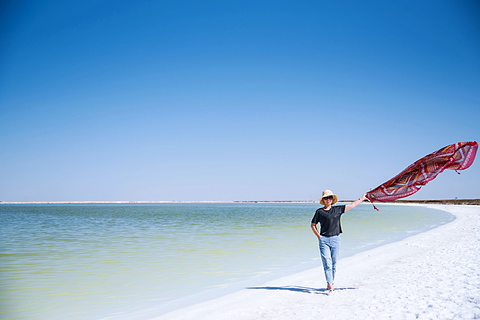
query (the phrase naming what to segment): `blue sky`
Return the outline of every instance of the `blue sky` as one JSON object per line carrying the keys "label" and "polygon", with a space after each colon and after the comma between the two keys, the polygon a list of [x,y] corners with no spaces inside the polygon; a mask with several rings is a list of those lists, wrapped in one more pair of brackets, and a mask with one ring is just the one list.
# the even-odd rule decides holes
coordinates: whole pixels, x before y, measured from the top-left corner
{"label": "blue sky", "polygon": [[[98,1],[24,0],[5,2],[0,6],[0,201],[124,200],[317,200],[323,189],[331,189],[343,199],[352,199],[388,180],[420,157],[454,142],[480,140],[480,6],[474,1]],[[480,198],[480,165],[477,161],[461,175],[446,171],[411,198]]]}

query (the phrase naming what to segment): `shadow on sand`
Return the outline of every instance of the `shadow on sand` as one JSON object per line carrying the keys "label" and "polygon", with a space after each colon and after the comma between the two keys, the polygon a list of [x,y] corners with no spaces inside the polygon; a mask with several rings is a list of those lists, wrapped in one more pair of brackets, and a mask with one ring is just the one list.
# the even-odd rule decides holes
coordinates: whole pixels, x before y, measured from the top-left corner
{"label": "shadow on sand", "polygon": [[[321,294],[328,295],[331,293],[326,289],[320,289],[307,287],[297,286],[290,286],[274,287],[267,286],[263,287],[250,287],[246,289],[267,290],[280,290],[297,292],[311,294]],[[335,288],[335,291],[354,290],[358,289],[356,288]]]}

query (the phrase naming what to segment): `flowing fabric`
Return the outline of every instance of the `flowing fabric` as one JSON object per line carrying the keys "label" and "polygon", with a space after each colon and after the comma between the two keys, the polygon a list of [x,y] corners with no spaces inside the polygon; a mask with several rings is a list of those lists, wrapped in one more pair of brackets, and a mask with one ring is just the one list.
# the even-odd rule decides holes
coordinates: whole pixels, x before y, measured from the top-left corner
{"label": "flowing fabric", "polygon": [[473,163],[478,148],[478,144],[475,140],[474,142],[461,142],[447,146],[418,160],[393,178],[367,193],[366,196],[373,204],[374,201],[387,202],[392,201],[409,196],[419,191],[421,187],[425,185],[446,169],[456,170],[457,171],[467,169]]}

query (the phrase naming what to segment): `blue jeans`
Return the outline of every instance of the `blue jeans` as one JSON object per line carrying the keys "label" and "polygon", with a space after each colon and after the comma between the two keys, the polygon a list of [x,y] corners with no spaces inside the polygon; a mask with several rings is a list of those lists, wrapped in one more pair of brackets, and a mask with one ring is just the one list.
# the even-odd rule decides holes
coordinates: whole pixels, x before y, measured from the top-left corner
{"label": "blue jeans", "polygon": [[335,236],[329,237],[321,236],[319,240],[319,247],[326,279],[327,283],[333,285],[336,269],[336,264],[340,246],[340,236]]}

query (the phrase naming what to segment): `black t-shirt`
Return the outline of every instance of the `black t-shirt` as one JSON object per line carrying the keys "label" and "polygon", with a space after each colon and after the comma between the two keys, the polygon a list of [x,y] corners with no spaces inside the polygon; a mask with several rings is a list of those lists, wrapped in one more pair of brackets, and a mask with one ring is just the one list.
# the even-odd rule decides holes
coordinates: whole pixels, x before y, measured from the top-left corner
{"label": "black t-shirt", "polygon": [[311,222],[315,224],[320,223],[321,225],[320,235],[324,236],[334,236],[339,235],[342,231],[340,220],[341,215],[345,212],[345,205],[340,205],[336,206],[332,206],[329,211],[322,209],[324,208],[319,208],[316,212]]}

